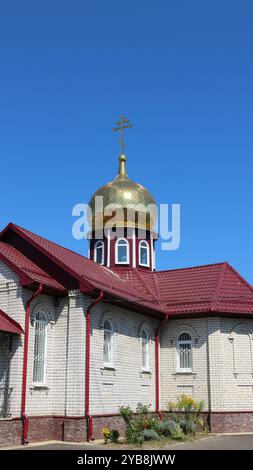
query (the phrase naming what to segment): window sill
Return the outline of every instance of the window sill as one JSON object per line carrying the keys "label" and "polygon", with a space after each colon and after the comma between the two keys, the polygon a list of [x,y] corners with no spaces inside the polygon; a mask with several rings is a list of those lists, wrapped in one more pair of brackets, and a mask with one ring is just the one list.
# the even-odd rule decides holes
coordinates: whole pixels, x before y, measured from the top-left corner
{"label": "window sill", "polygon": [[188,375],[195,376],[198,374],[192,371],[178,371],[174,373],[171,375],[176,375],[174,376],[180,375],[178,376],[183,375]]}
{"label": "window sill", "polygon": [[101,368],[101,371],[107,370],[112,371],[116,371],[116,368],[113,366],[105,366]]}
{"label": "window sill", "polygon": [[151,371],[149,370],[140,370],[140,378],[142,378],[151,379],[152,375]]}
{"label": "window sill", "polygon": [[35,384],[29,388],[31,389],[29,390],[36,390],[40,389],[49,390],[49,388],[46,384],[42,385],[44,384],[39,385],[41,384]]}

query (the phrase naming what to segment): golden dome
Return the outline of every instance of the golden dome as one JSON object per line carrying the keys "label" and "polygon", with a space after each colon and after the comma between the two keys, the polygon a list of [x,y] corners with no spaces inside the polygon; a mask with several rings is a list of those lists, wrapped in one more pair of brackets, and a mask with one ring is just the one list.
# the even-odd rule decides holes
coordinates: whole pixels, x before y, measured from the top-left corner
{"label": "golden dome", "polygon": [[[89,203],[92,215],[92,221],[90,221],[93,230],[96,224],[96,229],[104,227],[106,223],[107,228],[114,226],[116,221],[118,227],[136,227],[151,230],[156,222],[156,211],[150,212],[150,209],[146,210],[148,206],[156,204],[150,192],[140,184],[133,181],[128,177],[126,170],[126,156],[122,154],[119,158],[119,169],[117,177],[112,181],[103,186],[96,191],[92,197]],[[99,210],[95,207],[95,196],[103,196],[103,211]],[[116,211],[120,206],[123,210],[124,215],[116,213],[112,213],[114,206]],[[104,213],[104,209],[110,205],[109,211],[110,215]]]}

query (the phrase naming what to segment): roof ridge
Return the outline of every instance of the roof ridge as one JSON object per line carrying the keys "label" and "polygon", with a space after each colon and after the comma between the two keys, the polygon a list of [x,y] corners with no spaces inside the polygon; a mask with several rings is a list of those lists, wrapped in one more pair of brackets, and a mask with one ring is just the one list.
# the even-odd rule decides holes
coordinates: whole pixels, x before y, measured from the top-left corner
{"label": "roof ridge", "polygon": [[186,267],[170,269],[157,271],[154,271],[154,274],[158,274],[168,272],[180,271],[187,270],[193,270],[198,268],[202,268],[214,266],[221,266],[228,263],[227,261],[223,261],[223,262],[212,263],[200,265]]}
{"label": "roof ridge", "polygon": [[155,271],[152,271],[152,274],[153,282],[155,286],[157,293],[160,305],[161,303],[162,305],[162,301],[160,300],[161,298],[161,292],[159,286],[159,284],[157,278],[154,274],[155,274]]}
{"label": "roof ridge", "polygon": [[215,309],[215,304],[217,300],[215,300],[219,298],[219,293],[224,277],[225,273],[227,269],[228,263],[224,263],[223,267],[218,278],[218,280],[215,287],[214,292],[214,298],[212,302],[212,309]]}
{"label": "roof ridge", "polygon": [[242,282],[243,283],[252,291],[253,291],[253,286],[238,272],[233,266],[228,263],[227,264],[228,268],[234,272],[240,279]]}
{"label": "roof ridge", "polygon": [[144,279],[139,272],[137,268],[136,272],[143,285],[145,286],[148,291],[158,304],[160,304],[161,303],[159,299],[160,298],[158,298],[154,295],[152,291]]}
{"label": "roof ridge", "polygon": [[[10,222],[9,227],[14,227],[27,233],[30,234],[34,235],[60,248],[64,249],[69,252],[79,256],[90,262],[92,262],[93,261],[83,255],[62,245],[51,240],[50,239],[37,234],[37,233],[31,231],[26,229],[25,228],[13,223],[11,223]],[[106,266],[101,266],[104,267]]]}

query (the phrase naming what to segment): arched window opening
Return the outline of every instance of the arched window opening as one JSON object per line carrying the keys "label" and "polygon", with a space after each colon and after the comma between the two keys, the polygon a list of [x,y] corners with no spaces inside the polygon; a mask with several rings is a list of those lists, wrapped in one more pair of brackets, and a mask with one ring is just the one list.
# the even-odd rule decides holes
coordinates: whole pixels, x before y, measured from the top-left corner
{"label": "arched window opening", "polygon": [[150,265],[150,257],[149,246],[147,242],[145,241],[141,241],[139,244],[139,264],[142,266],[149,267]]}
{"label": "arched window opening", "polygon": [[116,256],[115,256],[117,265],[118,264],[129,264],[129,243],[126,239],[122,238],[116,242]]}
{"label": "arched window opening", "polygon": [[33,374],[33,382],[37,385],[41,385],[45,384],[46,380],[46,366],[47,344],[47,324],[48,322],[46,317],[43,312],[39,312],[36,316],[34,325],[35,327],[34,353]]}
{"label": "arched window opening", "polygon": [[192,339],[190,334],[186,332],[183,332],[178,335],[177,340],[177,370],[180,372],[191,372],[192,370]]}
{"label": "arched window opening", "polygon": [[104,245],[103,241],[98,241],[95,243],[94,252],[94,261],[98,263],[99,264],[103,265],[104,263]]}
{"label": "arched window opening", "polygon": [[141,335],[142,347],[142,370],[147,371],[149,370],[149,365],[150,347],[150,339],[148,331],[146,329],[142,329]]}
{"label": "arched window opening", "polygon": [[114,330],[113,325],[111,321],[107,319],[104,323],[104,343],[103,358],[104,366],[107,367],[113,367],[113,342]]}

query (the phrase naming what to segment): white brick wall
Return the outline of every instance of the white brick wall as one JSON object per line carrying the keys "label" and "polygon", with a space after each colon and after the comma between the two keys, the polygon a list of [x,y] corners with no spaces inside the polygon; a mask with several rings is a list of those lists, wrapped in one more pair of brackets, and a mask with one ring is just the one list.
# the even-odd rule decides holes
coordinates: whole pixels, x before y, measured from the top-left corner
{"label": "white brick wall", "polygon": [[6,285],[6,283],[11,282],[19,283],[18,282],[18,277],[6,264],[1,261],[0,262],[0,287],[1,285],[1,284]]}
{"label": "white brick wall", "polygon": [[[204,318],[169,320],[161,330],[160,364],[161,408],[166,408],[168,401],[175,401],[177,396],[182,393],[192,394],[196,400],[205,400],[206,409],[214,411],[245,410],[253,410],[253,343],[253,320],[247,319],[242,320],[213,317]],[[121,308],[120,303],[116,306],[102,301],[91,310],[91,369],[90,410],[92,414],[114,413],[119,411],[119,406],[128,404],[135,409],[138,402],[155,405],[155,330],[159,322],[148,317]],[[37,389],[33,386],[33,369],[34,327],[31,322],[30,332],[27,391],[27,414],[31,416],[36,415],[55,415],[83,416],[85,407],[85,315],[91,299],[78,292],[71,292],[68,297],[58,299],[42,294],[32,303],[31,312],[37,304],[45,305],[51,315],[48,330],[47,378],[47,388]],[[25,305],[32,292],[19,286],[18,278],[4,263],[0,263],[0,307],[9,315],[24,327],[25,317]],[[24,336],[14,335],[13,340],[13,355],[11,363],[10,384],[13,388],[11,412],[13,416],[20,416],[21,406],[21,392],[23,361],[23,346]],[[178,374],[176,370],[176,337],[179,332],[187,330],[193,335],[193,374]],[[109,370],[103,367],[103,322],[108,315],[115,324],[114,349],[114,370]],[[142,353],[139,335],[140,327],[144,322],[151,335],[150,354],[150,374],[142,373],[141,368]]]}
{"label": "white brick wall", "polygon": [[[2,262],[0,262],[0,308],[7,314],[15,320],[20,323],[23,328],[24,326],[24,310],[22,300],[22,289],[19,285],[19,277],[13,272]],[[9,387],[13,389],[11,396],[11,414],[14,416],[20,416],[21,377],[20,374],[22,370],[22,344],[23,338],[17,335],[13,335],[12,340],[12,355],[10,371]]]}
{"label": "white brick wall", "polygon": [[[207,351],[207,318],[201,318],[199,319],[170,320],[162,327],[161,334],[160,361],[160,374],[161,372],[160,383],[161,408],[166,409],[168,402],[176,402],[176,397],[183,393],[192,395],[197,400],[205,400],[205,409],[208,409],[209,398],[208,389]],[[192,335],[193,341],[192,349],[193,361],[193,373],[177,373],[176,366],[176,339],[178,334],[183,331],[187,331]]]}
{"label": "white brick wall", "polygon": [[[54,373],[54,345],[55,335],[54,331],[55,325],[55,298],[42,294],[34,300],[31,306],[31,319],[33,314],[33,310],[39,303],[42,308],[47,308],[50,313],[51,319],[50,318],[47,327],[47,351],[46,374],[46,387],[42,388],[34,387],[33,380],[33,366],[34,352],[35,326],[33,322],[30,322],[29,341],[28,361],[27,378],[27,414],[31,416],[40,415],[48,415],[53,413],[53,399],[54,391],[53,393]],[[23,293],[24,306],[31,296],[31,291],[24,289]]]}
{"label": "white brick wall", "polygon": [[220,410],[253,410],[253,324],[253,320],[249,319],[236,319],[238,318],[229,319],[221,318],[220,323],[220,329],[221,333],[220,338],[220,359],[222,374],[221,373],[222,385],[222,393],[218,404]]}
{"label": "white brick wall", "polygon": [[[152,404],[152,409],[154,409],[155,403],[155,344],[154,339],[155,329],[159,322],[142,315],[122,309],[120,306],[111,306],[107,303],[101,302],[92,310],[91,317],[92,336],[91,341],[91,412],[95,414],[118,412],[120,406],[129,404],[134,409],[139,402],[147,404]],[[103,321],[107,315],[114,321],[116,329],[114,340],[114,364],[115,370],[105,370],[103,364]],[[150,374],[146,373],[142,373],[142,356],[141,341],[139,337],[140,326],[144,323],[149,330],[151,336],[150,349]]]}

